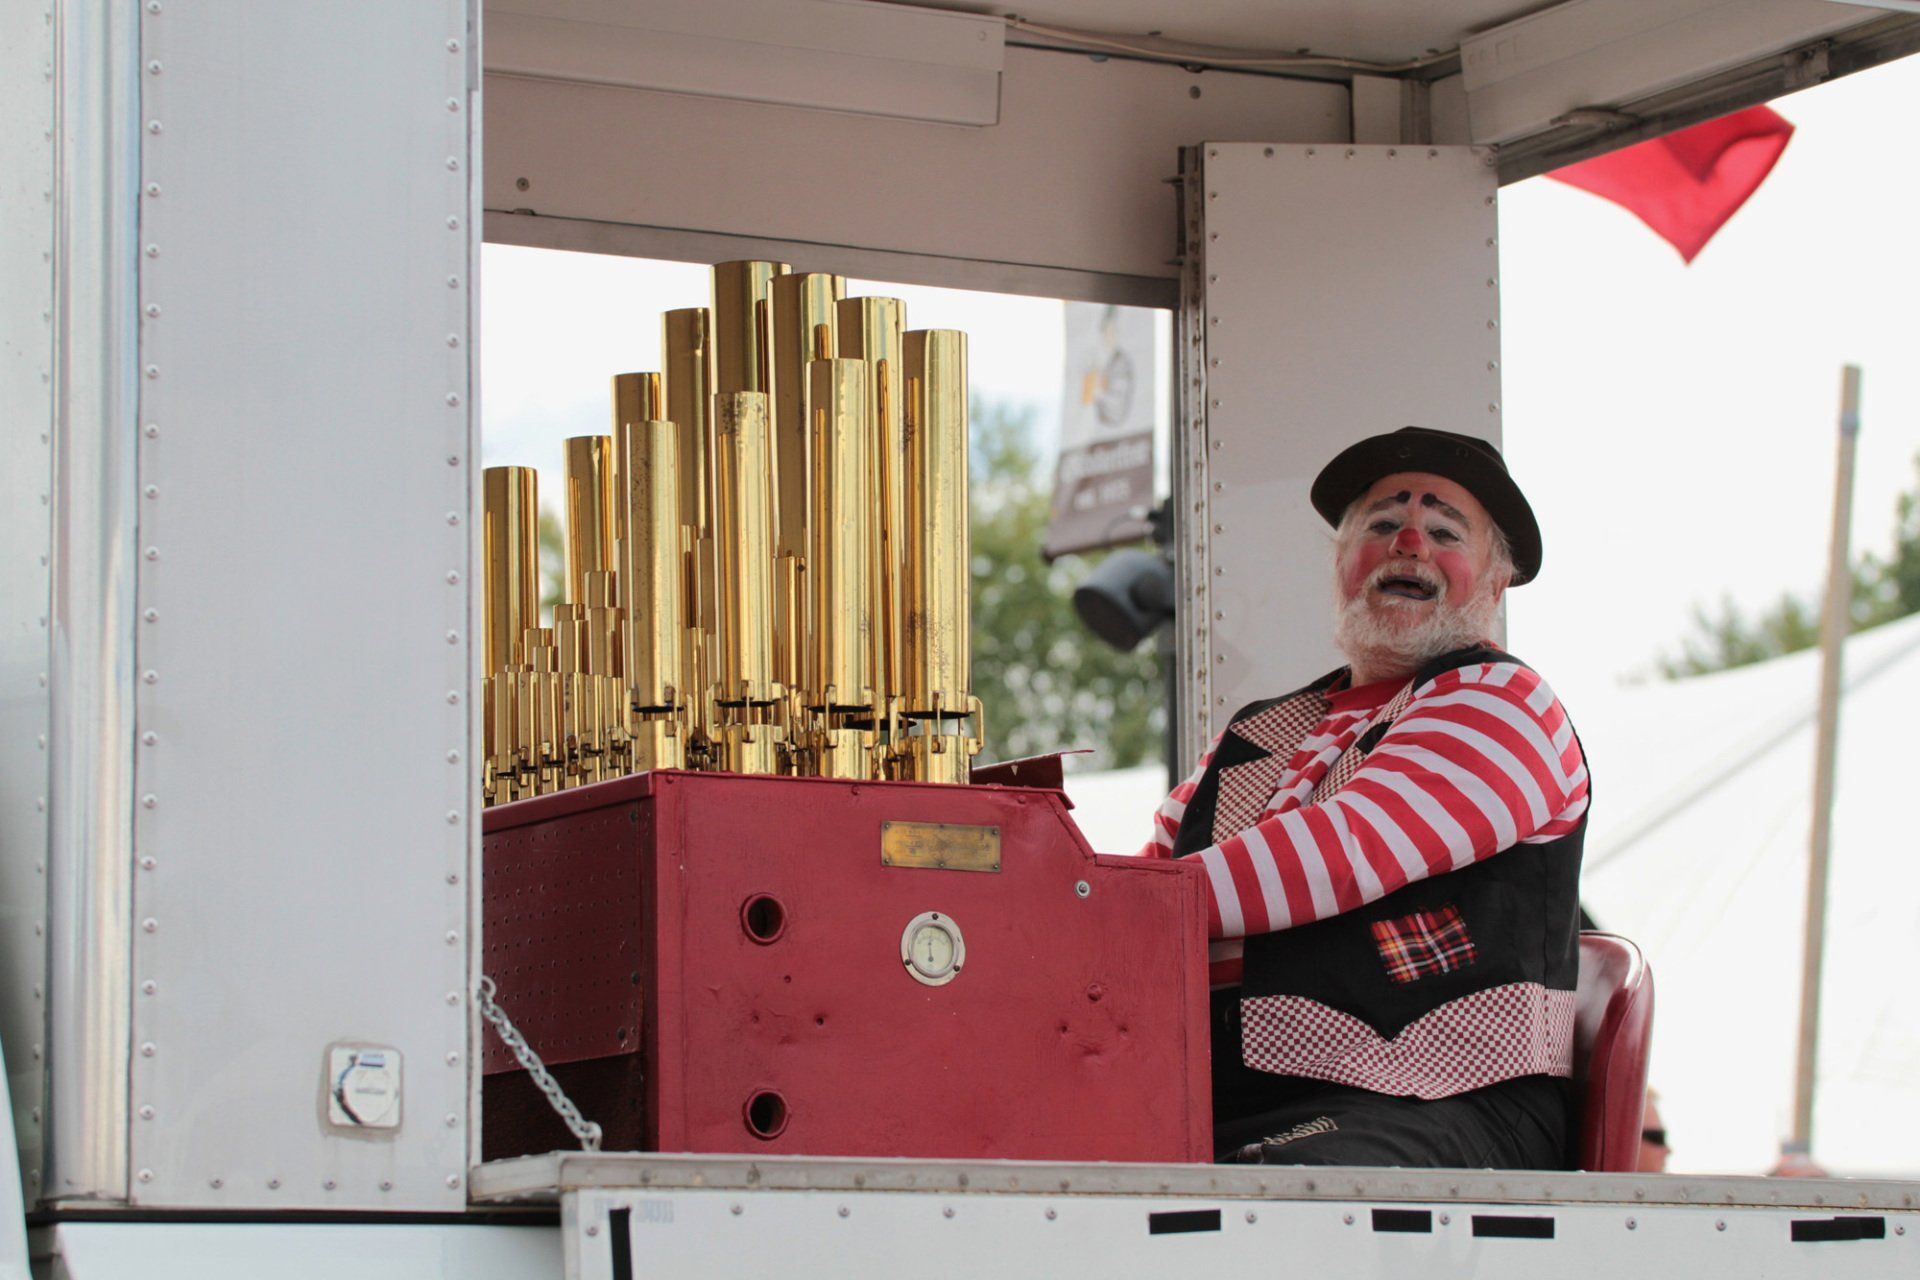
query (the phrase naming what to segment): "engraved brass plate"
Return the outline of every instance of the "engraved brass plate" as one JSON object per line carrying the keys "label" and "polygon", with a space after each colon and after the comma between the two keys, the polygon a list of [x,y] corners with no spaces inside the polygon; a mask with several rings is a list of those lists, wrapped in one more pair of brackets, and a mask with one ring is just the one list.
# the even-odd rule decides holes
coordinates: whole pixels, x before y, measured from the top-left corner
{"label": "engraved brass plate", "polygon": [[1000,869],[1000,829],[996,826],[990,826],[888,821],[881,824],[881,859],[882,865],[997,873]]}

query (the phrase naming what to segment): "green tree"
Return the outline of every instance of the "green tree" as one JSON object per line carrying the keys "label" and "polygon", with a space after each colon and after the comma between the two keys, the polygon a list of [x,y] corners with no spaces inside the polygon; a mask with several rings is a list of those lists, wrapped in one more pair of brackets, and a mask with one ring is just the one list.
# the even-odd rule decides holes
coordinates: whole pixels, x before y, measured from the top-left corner
{"label": "green tree", "polygon": [[[1751,664],[1818,645],[1821,609],[1817,598],[1784,593],[1775,603],[1750,616],[1725,598],[1715,613],[1697,605],[1693,611],[1692,633],[1683,639],[1678,655],[1663,655],[1655,662],[1660,675],[1671,680]],[[1898,497],[1892,553],[1884,558],[1870,552],[1862,555],[1852,567],[1850,630],[1861,630],[1920,611],[1920,456],[1915,456],[1916,486]]]}
{"label": "green tree", "polygon": [[1153,641],[1123,655],[1087,632],[1072,610],[1070,594],[1100,557],[1065,556],[1048,565],[1040,555],[1051,504],[1050,482],[1031,440],[1032,412],[975,400],[972,424],[973,690],[984,706],[986,741],[981,760],[1006,760],[1058,749],[1095,747],[1097,768],[1121,768],[1163,758],[1165,676]]}

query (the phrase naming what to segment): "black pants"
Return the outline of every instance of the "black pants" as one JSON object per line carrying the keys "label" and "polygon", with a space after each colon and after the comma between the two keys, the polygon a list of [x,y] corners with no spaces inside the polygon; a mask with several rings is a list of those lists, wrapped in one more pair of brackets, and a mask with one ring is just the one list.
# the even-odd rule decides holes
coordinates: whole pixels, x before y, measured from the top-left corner
{"label": "black pants", "polygon": [[1568,1168],[1569,1107],[1566,1081],[1546,1076],[1521,1077],[1443,1099],[1429,1101],[1253,1070],[1242,1063],[1239,1007],[1236,991],[1214,993],[1212,1016],[1214,1136],[1216,1160],[1291,1164],[1556,1170]]}

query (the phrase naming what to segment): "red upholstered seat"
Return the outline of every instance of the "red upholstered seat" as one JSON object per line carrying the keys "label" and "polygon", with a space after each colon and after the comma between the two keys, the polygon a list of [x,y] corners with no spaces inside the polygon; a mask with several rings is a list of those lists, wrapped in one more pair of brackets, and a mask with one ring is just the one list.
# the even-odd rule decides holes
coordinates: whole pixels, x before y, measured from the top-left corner
{"label": "red upholstered seat", "polygon": [[1574,1057],[1574,1077],[1579,1109],[1578,1168],[1593,1171],[1633,1171],[1637,1166],[1644,1107],[1654,1000],[1651,974],[1641,952],[1632,942],[1615,934],[1589,931],[1580,933]]}

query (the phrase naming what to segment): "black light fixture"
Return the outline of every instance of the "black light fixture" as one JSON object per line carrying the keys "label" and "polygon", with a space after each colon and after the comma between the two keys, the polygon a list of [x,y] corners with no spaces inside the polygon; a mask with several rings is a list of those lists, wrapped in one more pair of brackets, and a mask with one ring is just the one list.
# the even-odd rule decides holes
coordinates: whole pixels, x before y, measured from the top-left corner
{"label": "black light fixture", "polygon": [[1129,549],[1116,551],[1101,562],[1073,592],[1072,603],[1083,624],[1104,642],[1123,652],[1130,651],[1174,617],[1175,586],[1172,567],[1160,553]]}

